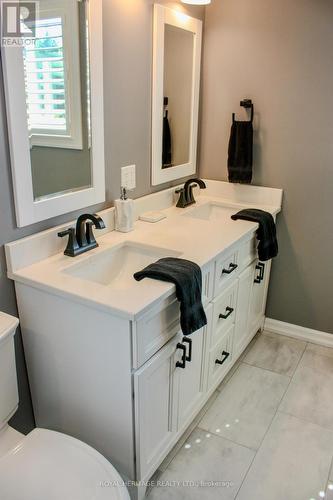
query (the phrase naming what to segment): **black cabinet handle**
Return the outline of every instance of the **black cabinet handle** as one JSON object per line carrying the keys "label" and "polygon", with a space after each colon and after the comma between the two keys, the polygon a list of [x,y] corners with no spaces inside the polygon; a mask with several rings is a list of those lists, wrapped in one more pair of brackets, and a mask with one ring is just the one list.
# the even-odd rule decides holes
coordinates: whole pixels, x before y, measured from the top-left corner
{"label": "black cabinet handle", "polygon": [[186,365],[186,346],[181,343],[178,343],[176,348],[182,350],[183,352],[181,361],[177,361],[175,366],[183,369],[185,369]]}
{"label": "black cabinet handle", "polygon": [[219,318],[222,319],[226,319],[233,313],[234,309],[230,307],[227,307],[226,310],[226,314],[219,314]]}
{"label": "black cabinet handle", "polygon": [[188,343],[189,345],[189,353],[187,357],[186,355],[186,361],[191,362],[192,360],[192,339],[191,339],[187,337],[183,337],[183,343]]}
{"label": "black cabinet handle", "polygon": [[223,268],[222,271],[222,275],[225,274],[231,274],[236,268],[237,270],[238,265],[233,263],[230,263],[228,269]]}
{"label": "black cabinet handle", "polygon": [[265,274],[265,264],[263,262],[259,262],[258,266],[260,267],[260,276],[261,282],[264,278]]}
{"label": "black cabinet handle", "polygon": [[263,263],[258,263],[258,265],[256,265],[256,270],[259,270],[259,276],[256,277],[254,281],[254,283],[260,284],[261,282],[262,280],[263,282],[264,276],[265,264]]}
{"label": "black cabinet handle", "polygon": [[220,365],[224,364],[224,363],[230,355],[231,354],[223,350],[222,354],[222,358],[221,360],[217,359],[216,359],[215,363]]}

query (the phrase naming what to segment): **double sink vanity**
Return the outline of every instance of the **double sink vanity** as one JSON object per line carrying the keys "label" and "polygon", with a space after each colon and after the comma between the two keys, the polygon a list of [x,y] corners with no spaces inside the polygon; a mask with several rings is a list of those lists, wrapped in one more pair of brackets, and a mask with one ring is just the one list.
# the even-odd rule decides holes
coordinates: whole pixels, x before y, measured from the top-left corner
{"label": "double sink vanity", "polygon": [[[282,190],[239,185],[207,180],[207,190],[196,193],[197,203],[187,208],[176,208],[175,187],[135,200],[136,217],[150,210],[161,210],[167,217],[155,224],[136,220],[134,232],[124,234],[114,230],[114,208],[99,213],[107,226],[96,234],[100,246],[74,258],[64,256],[65,242],[56,235],[69,228],[69,224],[55,228],[6,245],[6,251],[9,277],[15,281],[20,318],[37,426],[58,430],[79,438],[96,448],[113,463],[126,479],[140,482],[137,490],[138,498],[143,497],[146,483],[234,364],[257,331],[263,326],[271,262],[260,263],[257,255],[256,224],[248,221],[232,221],[230,216],[245,207],[258,207],[276,215],[281,209]],[[137,283],[132,275],[160,257],[188,258],[201,266],[203,278],[203,302],[208,321],[207,326],[186,338],[180,330],[179,308],[174,285],[149,279]]]}

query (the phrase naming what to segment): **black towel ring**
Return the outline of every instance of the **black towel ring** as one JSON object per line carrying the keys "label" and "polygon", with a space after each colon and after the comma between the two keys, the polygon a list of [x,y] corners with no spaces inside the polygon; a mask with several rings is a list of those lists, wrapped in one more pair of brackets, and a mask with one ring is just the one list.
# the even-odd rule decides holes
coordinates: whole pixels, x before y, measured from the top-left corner
{"label": "black towel ring", "polygon": [[[245,108],[247,109],[251,109],[251,117],[250,121],[253,122],[254,116],[254,107],[253,103],[251,99],[245,99],[240,102],[240,106]],[[235,121],[235,113],[232,114],[232,118],[233,124]]]}

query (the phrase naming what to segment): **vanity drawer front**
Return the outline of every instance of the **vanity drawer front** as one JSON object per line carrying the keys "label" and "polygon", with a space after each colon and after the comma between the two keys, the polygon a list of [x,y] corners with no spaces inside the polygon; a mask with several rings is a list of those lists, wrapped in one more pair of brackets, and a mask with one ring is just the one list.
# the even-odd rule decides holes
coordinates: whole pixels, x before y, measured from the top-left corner
{"label": "vanity drawer front", "polygon": [[220,341],[210,352],[209,357],[208,380],[208,391],[213,385],[215,386],[219,384],[222,380],[225,375],[229,370],[229,366],[231,365],[232,357],[232,349],[234,329],[234,325],[231,325],[227,332],[223,336]]}
{"label": "vanity drawer front", "polygon": [[255,260],[258,258],[257,245],[258,247],[258,241],[256,237],[253,237],[242,245],[240,251],[239,266],[241,272],[243,270]]}
{"label": "vanity drawer front", "polygon": [[227,285],[237,277],[239,273],[239,248],[228,255],[222,257],[216,261],[214,293],[215,298],[223,291]]}
{"label": "vanity drawer front", "polygon": [[214,261],[206,266],[202,269],[202,302],[204,306],[208,304],[212,299],[213,298],[214,276]]}
{"label": "vanity drawer front", "polygon": [[180,306],[178,301],[174,298],[169,304],[164,307],[155,308],[138,321],[133,324],[133,368],[135,369],[143,365],[149,359],[175,335],[180,329]]}
{"label": "vanity drawer front", "polygon": [[212,324],[211,347],[215,346],[215,345],[235,321],[236,313],[237,294],[238,286],[238,280],[227,288],[223,294],[213,301],[213,319]]}

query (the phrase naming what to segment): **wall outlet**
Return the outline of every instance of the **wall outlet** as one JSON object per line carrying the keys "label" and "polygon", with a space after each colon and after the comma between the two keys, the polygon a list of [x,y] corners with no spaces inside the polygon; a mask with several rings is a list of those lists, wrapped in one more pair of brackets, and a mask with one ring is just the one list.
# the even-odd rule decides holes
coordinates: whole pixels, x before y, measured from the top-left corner
{"label": "wall outlet", "polygon": [[136,165],[129,165],[131,166],[122,167],[121,170],[121,187],[123,187],[127,189],[128,190],[132,190],[136,188]]}

